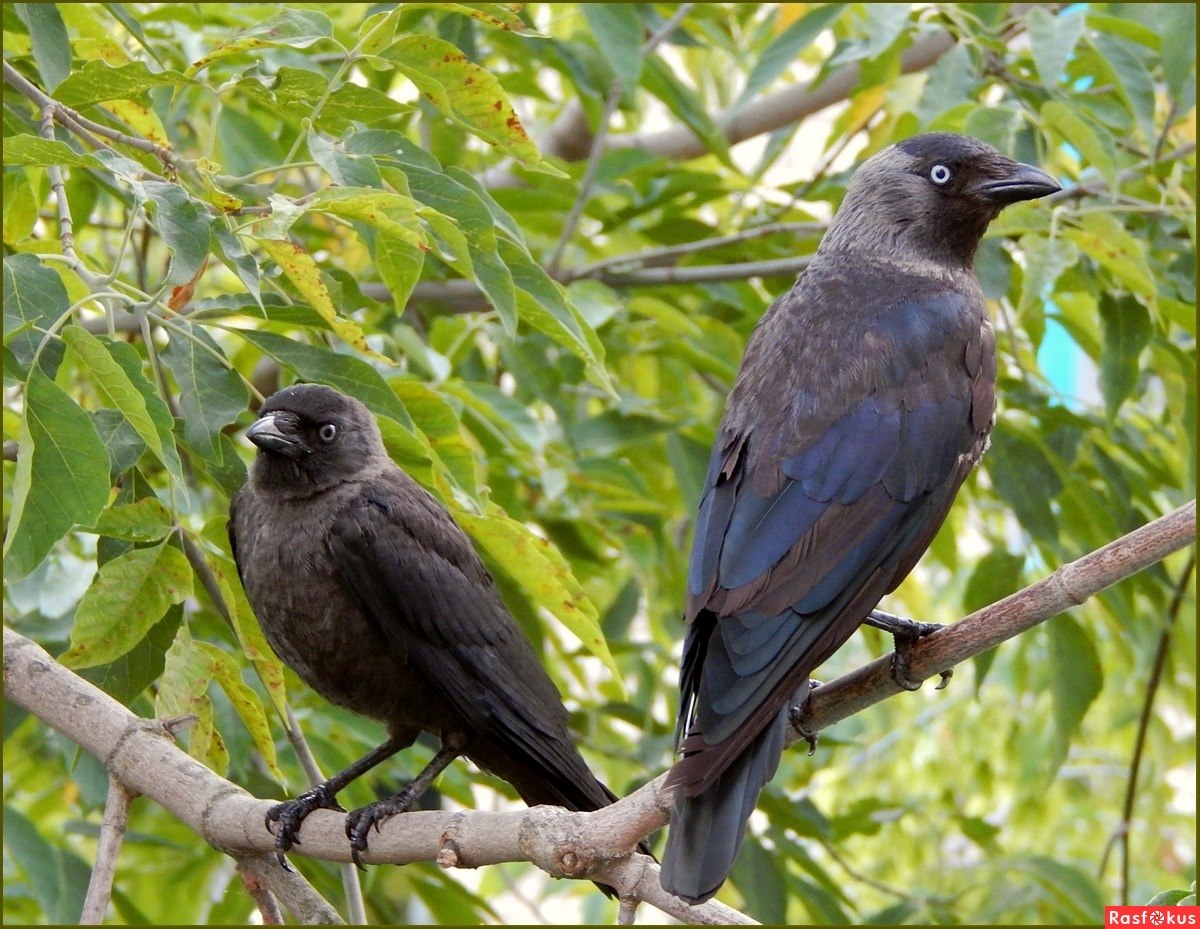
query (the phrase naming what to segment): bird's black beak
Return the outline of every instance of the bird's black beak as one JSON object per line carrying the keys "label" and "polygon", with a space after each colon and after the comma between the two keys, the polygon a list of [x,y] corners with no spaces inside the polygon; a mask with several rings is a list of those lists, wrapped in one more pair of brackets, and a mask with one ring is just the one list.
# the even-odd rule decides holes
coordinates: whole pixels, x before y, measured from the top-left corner
{"label": "bird's black beak", "polygon": [[[266,413],[250,426],[246,432],[246,437],[261,449],[295,459],[307,456],[311,451],[295,434],[287,429],[287,414],[273,413]],[[282,419],[282,423],[276,421]]]}
{"label": "bird's black beak", "polygon": [[991,178],[975,186],[974,192],[997,204],[1004,205],[1026,200],[1038,199],[1061,190],[1061,185],[1049,175],[1037,167],[1022,163],[1015,163],[1003,176]]}

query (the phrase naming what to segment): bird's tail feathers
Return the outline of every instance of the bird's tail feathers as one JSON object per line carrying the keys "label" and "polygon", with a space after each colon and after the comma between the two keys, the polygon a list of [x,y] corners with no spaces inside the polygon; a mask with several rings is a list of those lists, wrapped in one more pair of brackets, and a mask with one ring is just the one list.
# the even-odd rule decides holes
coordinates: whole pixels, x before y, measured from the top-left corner
{"label": "bird's tail feathers", "polygon": [[689,796],[682,785],[676,789],[660,879],[665,890],[693,904],[701,903],[711,898],[728,876],[744,838],[746,824],[757,803],[760,791],[774,775],[783,749],[788,723],[788,709],[785,705],[775,718],[711,784],[695,796]]}

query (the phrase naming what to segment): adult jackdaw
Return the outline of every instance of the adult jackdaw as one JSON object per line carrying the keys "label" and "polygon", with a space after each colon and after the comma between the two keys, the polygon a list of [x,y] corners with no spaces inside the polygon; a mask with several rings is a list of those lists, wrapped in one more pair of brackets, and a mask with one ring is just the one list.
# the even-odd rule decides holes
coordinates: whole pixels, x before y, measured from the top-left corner
{"label": "adult jackdaw", "polygon": [[306,815],[318,808],[341,810],[335,795],[351,781],[413,742],[422,729],[440,738],[442,746],[428,766],[399,794],[350,813],[345,824],[355,862],[367,847],[370,827],[408,808],[455,757],[462,755],[513,785],[527,805],[552,804],[583,812],[609,805],[616,797],[594,777],[572,742],[560,695],[498,594],[493,580],[468,538],[444,507],[387,457],[375,419],[361,402],[320,385],[292,385],[268,398],[246,435],[259,449],[247,482],[232,500],[228,533],[244,589],[272,649],[311,687],[331,702],[386,723],[389,739],[358,762],[295,799],[273,807],[266,816],[282,865]]}
{"label": "adult jackdaw", "polygon": [[1040,169],[1014,161],[979,141],[947,132],[911,137],[872,156],[860,166],[812,262],[793,288],[766,311],[750,340],[718,431],[699,508],[689,570],[678,735],[682,756],[668,776],[675,795],[661,878],[663,888],[693,903],[709,899],[728,876],[759,794],[777,768],[792,707],[807,700],[809,673],[835,652],[910,571],[936,534],[959,487],[987,445],[994,418],[994,338],[981,289],[971,265],[989,223],[1009,204],[1050,195],[1061,187]]}

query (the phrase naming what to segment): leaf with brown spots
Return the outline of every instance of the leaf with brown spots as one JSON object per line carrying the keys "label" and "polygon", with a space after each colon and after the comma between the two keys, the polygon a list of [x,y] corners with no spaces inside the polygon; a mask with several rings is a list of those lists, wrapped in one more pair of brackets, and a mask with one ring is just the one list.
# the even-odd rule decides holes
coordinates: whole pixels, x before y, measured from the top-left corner
{"label": "leaf with brown spots", "polygon": [[193,572],[181,550],[165,542],[154,547],[134,550],[114,558],[104,564],[78,605],[71,633],[71,648],[58,660],[67,667],[84,668],[109,663],[130,651],[163,616],[171,605],[181,603],[193,592]]}
{"label": "leaf with brown spots", "polygon": [[461,124],[482,139],[502,149],[531,170],[562,177],[567,176],[545,160],[523,127],[507,95],[494,75],[470,61],[462,52],[449,42],[427,35],[411,35],[398,41],[382,52],[380,57],[391,63],[404,74],[448,117]]}
{"label": "leaf with brown spots", "polygon": [[302,298],[322,316],[338,336],[361,352],[377,360],[391,362],[387,358],[370,348],[360,326],[355,322],[339,315],[327,287],[321,277],[319,266],[307,252],[290,242],[282,240],[259,238],[258,242],[267,254],[278,263],[284,274]]}

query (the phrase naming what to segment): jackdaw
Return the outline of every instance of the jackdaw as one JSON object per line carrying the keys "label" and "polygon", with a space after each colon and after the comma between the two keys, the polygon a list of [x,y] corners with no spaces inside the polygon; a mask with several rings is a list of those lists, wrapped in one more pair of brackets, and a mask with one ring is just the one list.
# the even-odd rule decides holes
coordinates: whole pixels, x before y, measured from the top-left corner
{"label": "jackdaw", "polygon": [[889,146],[861,164],[810,265],[793,287],[767,310],[750,339],[715,442],[698,513],[689,571],[677,738],[682,756],[667,777],[675,796],[660,881],[666,890],[693,903],[710,899],[730,872],[760,791],[777,769],[792,707],[807,700],[810,672],[835,652],[910,571],[933,539],[966,475],[984,453],[994,418],[994,337],[972,259],[989,224],[1008,204],[1046,196],[1061,187],[1042,170],[1010,159],[982,142],[951,133],[929,133]]}
{"label": "jackdaw", "polygon": [[245,435],[259,448],[247,482],[230,503],[229,536],[243,587],[271,647],[302,680],[329,701],[385,723],[389,739],[352,766],[296,798],[273,807],[266,816],[282,865],[306,815],[318,808],[341,810],[335,795],[351,781],[413,742],[422,729],[440,738],[441,747],[427,767],[399,794],[349,813],[345,826],[356,864],[367,847],[370,827],[408,808],[455,757],[462,755],[511,784],[528,805],[549,804],[585,812],[609,805],[616,797],[596,779],[572,742],[559,693],[499,595],[495,583],[465,533],[442,505],[387,457],[375,418],[361,402],[324,386],[301,383],[272,394]]}

